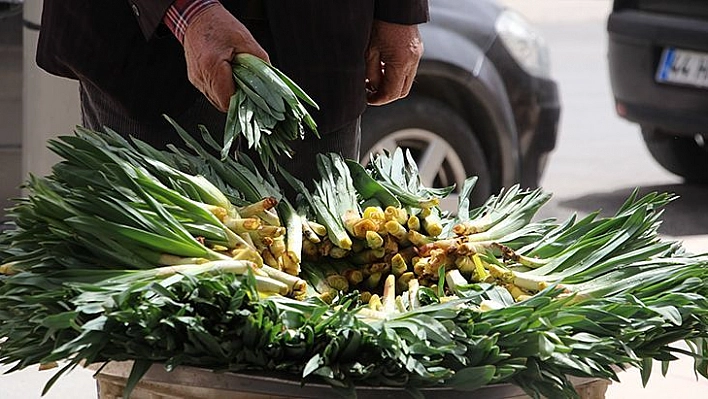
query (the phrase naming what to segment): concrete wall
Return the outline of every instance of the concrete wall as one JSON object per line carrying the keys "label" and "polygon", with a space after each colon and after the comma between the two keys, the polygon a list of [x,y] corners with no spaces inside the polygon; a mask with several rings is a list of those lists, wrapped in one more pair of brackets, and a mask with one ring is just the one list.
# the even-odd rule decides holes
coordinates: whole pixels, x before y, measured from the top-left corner
{"label": "concrete wall", "polygon": [[22,42],[22,17],[20,13],[11,17],[0,19],[0,208],[4,210],[10,205],[9,198],[19,196],[20,192],[19,187],[22,171],[21,153],[22,121],[22,57],[23,53]]}
{"label": "concrete wall", "polygon": [[40,24],[42,1],[34,0],[25,2],[23,12],[6,18],[0,18],[0,220],[5,219],[5,209],[12,205],[11,199],[21,196],[20,185],[30,173],[41,176],[47,174],[58,158],[46,148],[46,141],[53,136],[71,134],[74,126],[80,123],[80,115],[77,82],[49,75],[37,67],[35,61],[36,45],[39,33],[37,28]]}
{"label": "concrete wall", "polygon": [[40,23],[41,17],[42,1],[25,1],[23,18],[27,23],[23,30],[23,57],[24,61],[23,70],[24,81],[23,88],[23,127],[22,172],[25,177],[29,173],[37,175],[43,175],[49,173],[51,166],[57,162],[58,158],[46,148],[46,141],[50,138],[60,135],[71,135],[76,124],[80,124],[80,112],[78,88],[78,83],[72,80],[61,78],[51,75],[38,68],[35,61],[36,47],[39,33],[36,28]]}

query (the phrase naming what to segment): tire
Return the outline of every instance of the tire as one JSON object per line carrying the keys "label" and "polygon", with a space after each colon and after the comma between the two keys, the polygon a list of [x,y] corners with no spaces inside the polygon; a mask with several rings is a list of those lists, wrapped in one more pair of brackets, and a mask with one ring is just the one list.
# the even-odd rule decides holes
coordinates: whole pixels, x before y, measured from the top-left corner
{"label": "tire", "polygon": [[371,153],[380,153],[383,149],[391,151],[397,146],[410,150],[418,166],[423,184],[429,187],[444,187],[455,184],[456,192],[442,202],[441,208],[451,211],[457,210],[458,192],[467,176],[478,176],[477,182],[470,199],[472,205],[480,205],[490,196],[492,188],[489,166],[482,147],[469,125],[455,112],[442,102],[421,96],[410,96],[382,107],[369,107],[362,120],[361,162],[367,164]]}
{"label": "tire", "polygon": [[682,136],[678,136],[669,132],[654,128],[643,127],[642,130],[643,139],[652,156],[662,167],[671,172],[684,178],[687,182],[704,184],[708,183],[708,145],[702,140],[698,140],[694,137]]}

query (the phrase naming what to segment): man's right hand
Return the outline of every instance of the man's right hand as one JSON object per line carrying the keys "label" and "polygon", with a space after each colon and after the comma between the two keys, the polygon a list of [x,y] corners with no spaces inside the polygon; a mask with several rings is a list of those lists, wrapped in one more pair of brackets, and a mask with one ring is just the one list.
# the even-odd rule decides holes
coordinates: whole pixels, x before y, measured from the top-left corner
{"label": "man's right hand", "polygon": [[223,112],[227,112],[231,96],[235,93],[235,85],[232,75],[232,68],[231,64],[237,53],[250,53],[269,62],[268,55],[251,34],[246,27],[220,4],[206,9],[194,18],[186,29],[183,43],[184,47],[188,76],[191,83],[204,94],[215,107]]}

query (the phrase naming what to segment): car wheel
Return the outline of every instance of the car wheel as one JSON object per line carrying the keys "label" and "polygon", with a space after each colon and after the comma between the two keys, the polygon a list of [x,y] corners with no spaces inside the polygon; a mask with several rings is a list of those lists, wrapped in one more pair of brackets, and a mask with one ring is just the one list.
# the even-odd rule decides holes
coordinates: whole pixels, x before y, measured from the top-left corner
{"label": "car wheel", "polygon": [[680,176],[684,177],[687,182],[696,183],[708,183],[708,145],[703,136],[690,137],[684,136],[678,136],[660,129],[643,127],[642,134],[647,147],[655,160],[663,167],[669,171]]}
{"label": "car wheel", "polygon": [[442,202],[441,208],[452,211],[457,210],[458,192],[467,177],[476,175],[478,179],[470,200],[473,205],[480,205],[491,195],[491,181],[489,169],[483,149],[469,125],[455,112],[443,103],[436,100],[420,96],[410,96],[382,107],[369,107],[362,120],[362,163],[367,164],[370,154],[380,153],[384,149],[391,151],[397,147],[410,150],[419,168],[422,183],[429,187],[443,187],[456,184],[456,192]]}

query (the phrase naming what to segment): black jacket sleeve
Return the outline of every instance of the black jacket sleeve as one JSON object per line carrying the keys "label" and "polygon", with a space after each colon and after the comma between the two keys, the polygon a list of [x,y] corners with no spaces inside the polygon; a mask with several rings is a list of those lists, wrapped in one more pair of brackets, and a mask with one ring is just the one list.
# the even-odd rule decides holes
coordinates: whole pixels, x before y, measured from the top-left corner
{"label": "black jacket sleeve", "polygon": [[[375,18],[387,22],[403,24],[417,24],[427,22],[429,18],[428,0],[375,0]],[[147,38],[151,37],[161,22],[167,10],[174,0],[127,0],[137,20],[143,35]]]}
{"label": "black jacket sleeve", "polygon": [[167,10],[174,0],[127,0],[137,20],[141,30],[146,39],[151,38],[162,20]]}
{"label": "black jacket sleeve", "polygon": [[375,0],[375,18],[387,22],[409,25],[423,23],[429,21],[429,15],[428,0]]}

